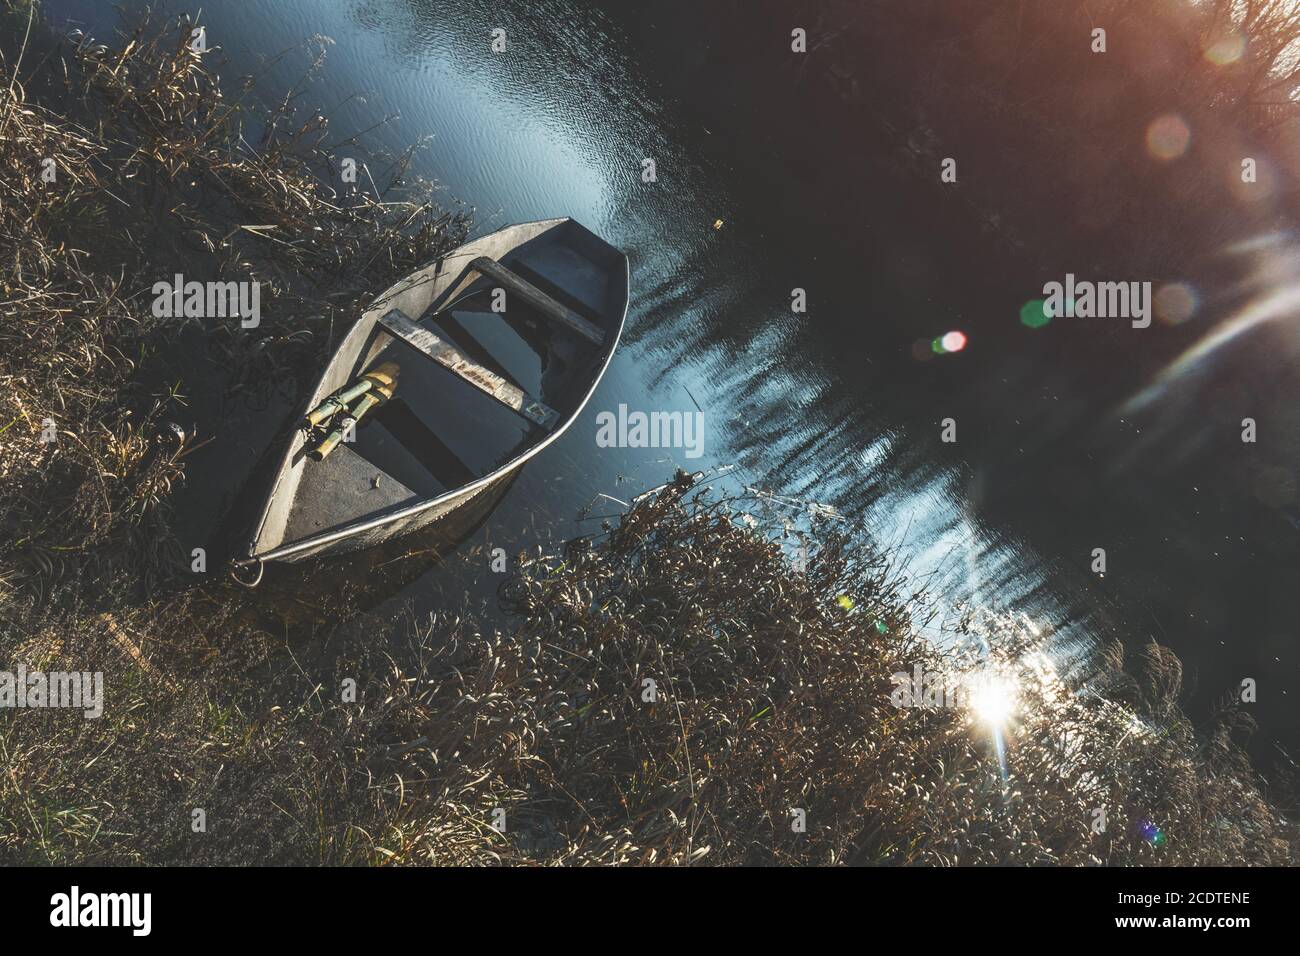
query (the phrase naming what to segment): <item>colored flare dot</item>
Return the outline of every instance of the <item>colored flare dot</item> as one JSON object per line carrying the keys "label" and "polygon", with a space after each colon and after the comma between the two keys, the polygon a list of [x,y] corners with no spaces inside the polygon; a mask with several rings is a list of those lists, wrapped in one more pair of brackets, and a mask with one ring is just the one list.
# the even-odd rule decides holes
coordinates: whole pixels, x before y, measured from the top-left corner
{"label": "colored flare dot", "polygon": [[1198,305],[1198,298],[1194,289],[1185,283],[1176,282],[1163,285],[1155,292],[1154,305],[1157,318],[1162,322],[1169,325],[1181,324],[1194,316]]}
{"label": "colored flare dot", "polygon": [[1052,319],[1047,309],[1045,300],[1036,299],[1028,302],[1020,309],[1020,320],[1023,325],[1036,329],[1047,325]]}
{"label": "colored flare dot", "polygon": [[953,353],[961,351],[967,345],[967,338],[965,334],[959,331],[950,331],[941,337],[940,343],[945,352]]}
{"label": "colored flare dot", "polygon": [[1204,56],[1207,61],[1218,66],[1224,66],[1238,61],[1244,53],[1246,44],[1245,36],[1239,32],[1233,31],[1217,38],[1204,48]]}
{"label": "colored flare dot", "polygon": [[1190,142],[1191,134],[1190,128],[1182,118],[1173,114],[1165,114],[1152,121],[1147,130],[1146,139],[1148,152],[1156,159],[1167,162],[1181,157],[1186,151]]}
{"label": "colored flare dot", "polygon": [[1158,847],[1163,845],[1166,840],[1164,832],[1155,824],[1147,820],[1142,820],[1138,822],[1137,830],[1139,835],[1145,840],[1153,845]]}

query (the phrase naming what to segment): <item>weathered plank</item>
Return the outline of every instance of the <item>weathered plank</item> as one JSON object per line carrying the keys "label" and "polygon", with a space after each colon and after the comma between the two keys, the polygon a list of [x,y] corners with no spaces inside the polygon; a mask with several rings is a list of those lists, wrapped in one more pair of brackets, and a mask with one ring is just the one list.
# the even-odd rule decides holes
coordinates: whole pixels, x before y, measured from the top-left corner
{"label": "weathered plank", "polygon": [[393,309],[380,318],[379,323],[393,335],[473,386],[527,419],[544,428],[550,429],[559,419],[558,413],[499,375],[474,362],[430,330],[417,324],[399,310]]}
{"label": "weathered plank", "polygon": [[479,256],[470,263],[472,268],[521,298],[529,305],[543,314],[576,332],[597,345],[602,345],[605,340],[605,333],[595,325],[559,302],[521,277],[487,256]]}

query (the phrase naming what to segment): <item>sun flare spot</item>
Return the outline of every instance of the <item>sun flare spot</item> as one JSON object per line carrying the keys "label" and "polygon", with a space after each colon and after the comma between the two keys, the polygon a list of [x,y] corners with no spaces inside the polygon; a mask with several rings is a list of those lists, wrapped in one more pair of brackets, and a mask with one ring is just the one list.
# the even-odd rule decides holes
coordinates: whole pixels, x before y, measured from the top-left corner
{"label": "sun flare spot", "polygon": [[1002,728],[1014,714],[1017,706],[1017,690],[1014,682],[1000,675],[990,674],[982,678],[973,686],[969,702],[970,710],[979,721],[994,729]]}
{"label": "sun flare spot", "polygon": [[967,345],[967,338],[965,334],[960,331],[951,331],[940,337],[940,343],[946,353],[953,353],[961,351]]}
{"label": "sun flare spot", "polygon": [[1199,302],[1195,289],[1187,283],[1175,282],[1162,285],[1156,292],[1154,298],[1154,306],[1157,318],[1166,325],[1178,325],[1192,318],[1196,312]]}
{"label": "sun flare spot", "polygon": [[1235,62],[1240,59],[1245,50],[1246,40],[1244,34],[1234,30],[1215,39],[1204,48],[1204,59],[1217,66],[1224,66]]}
{"label": "sun flare spot", "polygon": [[1148,152],[1156,159],[1167,162],[1180,158],[1187,150],[1191,137],[1191,130],[1185,121],[1175,114],[1164,114],[1151,122],[1147,129],[1146,138]]}

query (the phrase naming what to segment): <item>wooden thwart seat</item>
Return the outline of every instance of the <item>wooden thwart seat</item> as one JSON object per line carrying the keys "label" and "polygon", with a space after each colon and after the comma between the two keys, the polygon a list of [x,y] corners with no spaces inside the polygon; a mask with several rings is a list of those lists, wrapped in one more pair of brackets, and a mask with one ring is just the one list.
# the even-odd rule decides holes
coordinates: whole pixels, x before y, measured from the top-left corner
{"label": "wooden thwart seat", "polygon": [[530,306],[546,317],[563,325],[597,345],[603,345],[606,335],[601,329],[509,269],[487,256],[479,256],[470,263],[471,268],[523,299]]}
{"label": "wooden thwart seat", "polygon": [[430,330],[418,324],[400,310],[392,309],[379,319],[379,324],[393,336],[508,408],[537,425],[548,430],[559,421],[558,413],[505,378],[475,362]]}

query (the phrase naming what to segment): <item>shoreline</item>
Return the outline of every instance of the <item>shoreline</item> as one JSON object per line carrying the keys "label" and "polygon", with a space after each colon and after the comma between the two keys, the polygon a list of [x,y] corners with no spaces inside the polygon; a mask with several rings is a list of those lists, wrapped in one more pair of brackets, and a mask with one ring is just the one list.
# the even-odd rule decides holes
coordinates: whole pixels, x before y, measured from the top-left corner
{"label": "shoreline", "polygon": [[[1292,862],[1299,837],[1232,740],[1246,722],[1238,710],[1198,734],[1177,708],[1178,659],[1152,644],[1135,679],[1116,662],[1077,686],[1039,664],[1041,635],[1010,619],[977,623],[989,652],[974,662],[940,652],[912,620],[934,610],[904,592],[887,556],[811,517],[792,524],[756,496],[712,497],[683,474],[562,554],[526,556],[500,584],[509,624],[488,629],[455,614],[386,633],[345,629],[370,583],[339,564],[284,581],[283,608],[217,580],[217,555],[176,532],[184,485],[199,469],[234,468],[220,457],[235,425],[218,414],[177,441],[165,426],[186,409],[186,381],[171,378],[182,358],[204,356],[233,373],[215,393],[263,387],[262,432],[275,429],[274,397],[321,359],[369,290],[456,245],[469,224],[414,192],[384,205],[330,183],[323,124],[270,123],[257,151],[240,146],[246,106],[228,101],[203,58],[186,45],[186,24],[170,21],[139,33],[130,52],[70,40],[63,48],[79,94],[65,116],[24,101],[0,71],[0,167],[8,184],[2,280],[16,307],[0,327],[0,515],[10,535],[0,545],[0,664],[106,674],[103,720],[58,712],[0,712],[0,860],[28,863],[548,863],[1219,864]],[[1010,667],[1025,658],[1036,666],[1017,679],[1016,725],[987,734],[966,708],[917,713],[891,704],[891,673]],[[265,323],[162,324],[137,291],[177,274],[261,282]],[[55,160],[55,181],[39,183],[29,157],[44,150]],[[1103,834],[1089,829],[1099,799],[1117,823]],[[214,825],[199,839],[187,818],[196,805]],[[303,599],[314,575],[330,594],[317,605]],[[1157,847],[1141,827],[1157,818],[1169,842]],[[1014,809],[1004,797],[1008,778],[1022,789]],[[805,544],[798,568],[786,546]]]}

